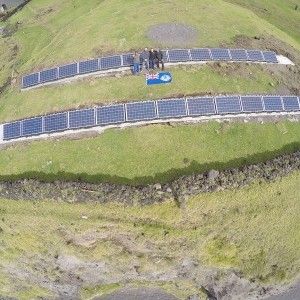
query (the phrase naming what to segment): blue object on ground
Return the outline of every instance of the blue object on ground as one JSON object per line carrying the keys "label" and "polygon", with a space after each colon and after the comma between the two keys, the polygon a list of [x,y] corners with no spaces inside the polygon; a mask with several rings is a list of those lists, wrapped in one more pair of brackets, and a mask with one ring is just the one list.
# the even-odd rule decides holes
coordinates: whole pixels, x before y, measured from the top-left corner
{"label": "blue object on ground", "polygon": [[149,85],[162,84],[171,83],[172,81],[172,77],[170,73],[171,72],[162,72],[160,73],[146,74],[146,84]]}

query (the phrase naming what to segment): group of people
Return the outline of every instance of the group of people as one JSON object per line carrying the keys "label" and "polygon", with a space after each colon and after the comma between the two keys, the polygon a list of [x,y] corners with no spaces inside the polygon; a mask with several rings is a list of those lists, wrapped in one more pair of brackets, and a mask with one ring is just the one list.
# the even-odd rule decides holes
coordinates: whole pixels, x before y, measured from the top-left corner
{"label": "group of people", "polygon": [[136,50],[133,56],[133,64],[134,62],[133,69],[133,74],[135,75],[139,73],[141,71],[145,69],[148,71],[150,70],[154,70],[155,66],[159,69],[161,63],[161,67],[163,71],[164,69],[163,52],[159,49],[154,50],[152,47],[150,50],[150,52],[147,47],[139,54]]}

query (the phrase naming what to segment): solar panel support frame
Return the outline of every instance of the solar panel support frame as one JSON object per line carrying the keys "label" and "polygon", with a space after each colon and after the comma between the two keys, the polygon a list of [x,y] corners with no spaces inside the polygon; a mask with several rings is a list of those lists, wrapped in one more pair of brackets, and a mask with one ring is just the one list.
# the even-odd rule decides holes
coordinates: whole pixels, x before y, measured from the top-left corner
{"label": "solar panel support frame", "polygon": [[286,110],[284,109],[285,105],[284,107],[283,97],[281,95],[280,98],[281,102],[282,110]]}
{"label": "solar panel support frame", "polygon": [[169,50],[166,50],[167,60],[168,61],[170,61],[169,52]]}
{"label": "solar panel support frame", "polygon": [[[79,62],[77,62],[77,75],[81,74],[79,72]],[[76,76],[76,75],[75,74],[75,76]]]}
{"label": "solar panel support frame", "polygon": [[67,129],[71,128],[70,127],[70,111],[68,111],[67,114]]}
{"label": "solar panel support frame", "polygon": [[213,61],[213,57],[211,51],[211,49],[209,47],[208,50],[210,57],[211,61]]}
{"label": "solar panel support frame", "polygon": [[120,55],[121,61],[121,65],[123,68],[124,64],[123,59],[123,55]]}
{"label": "solar panel support frame", "polygon": [[232,57],[229,49],[226,49],[229,57],[230,59],[231,61],[232,59]]}
{"label": "solar panel support frame", "polygon": [[184,97],[185,101],[185,103],[186,115],[189,116],[190,114],[189,115],[189,110],[188,106],[187,97]]}
{"label": "solar panel support frame", "polygon": [[264,111],[266,111],[265,106],[264,99],[263,101],[263,96],[260,96],[262,102],[263,110]]}
{"label": "solar panel support frame", "polygon": [[192,49],[188,49],[189,60],[192,61],[192,58],[190,50]]}
{"label": "solar panel support frame", "polygon": [[123,104],[124,116],[125,123],[126,122],[128,122],[127,111],[127,104]]}

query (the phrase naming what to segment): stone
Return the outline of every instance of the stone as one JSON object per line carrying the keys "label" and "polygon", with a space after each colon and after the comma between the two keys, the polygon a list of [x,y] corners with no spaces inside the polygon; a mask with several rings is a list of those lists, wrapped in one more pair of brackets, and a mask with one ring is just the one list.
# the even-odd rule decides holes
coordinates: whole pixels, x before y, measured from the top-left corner
{"label": "stone", "polygon": [[219,175],[219,171],[215,170],[210,170],[208,173],[208,180],[211,181],[215,180]]}
{"label": "stone", "polygon": [[161,190],[161,184],[160,183],[156,183],[155,185],[154,183],[154,188],[157,190]]}

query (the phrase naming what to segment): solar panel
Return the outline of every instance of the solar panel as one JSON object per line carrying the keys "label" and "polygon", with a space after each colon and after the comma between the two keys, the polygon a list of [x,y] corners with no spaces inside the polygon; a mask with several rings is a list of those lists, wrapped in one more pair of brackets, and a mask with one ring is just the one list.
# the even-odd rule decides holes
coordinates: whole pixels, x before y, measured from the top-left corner
{"label": "solar panel", "polygon": [[80,128],[94,126],[95,124],[95,110],[93,109],[84,109],[86,110],[81,110],[73,111],[69,112],[69,128]]}
{"label": "solar panel", "polygon": [[263,57],[264,57],[264,61],[274,63],[278,63],[277,57],[275,53],[272,51],[262,51]]}
{"label": "solar panel", "polygon": [[146,120],[153,119],[157,118],[155,103],[154,101],[149,101],[145,102],[141,102],[131,103],[126,104],[127,117],[127,121],[133,121]]}
{"label": "solar panel", "polygon": [[282,106],[281,97],[279,96],[263,96],[263,99],[265,111],[281,111],[283,110]]}
{"label": "solar panel", "polygon": [[261,96],[241,96],[242,111],[251,113],[260,112],[264,110]]}
{"label": "solar panel", "polygon": [[285,112],[286,111],[295,111],[299,110],[299,104],[298,97],[294,96],[283,96],[282,99]]}
{"label": "solar panel", "polygon": [[246,50],[240,49],[229,49],[232,60],[237,61],[247,61],[248,59],[247,53]]}
{"label": "solar panel", "polygon": [[189,115],[191,116],[204,115],[214,114],[217,112],[215,111],[214,98],[212,97],[198,97],[196,98],[187,98],[188,112]]}
{"label": "solar panel", "polygon": [[250,61],[253,61],[260,62],[264,61],[264,59],[261,51],[257,50],[247,50],[247,54]]}
{"label": "solar panel", "polygon": [[62,130],[66,130],[68,127],[68,116],[66,112],[64,113],[62,113],[50,115],[44,117],[44,132],[53,132]]}
{"label": "solar panel", "polygon": [[52,68],[54,69],[51,69],[40,72],[40,82],[42,83],[52,81],[57,79],[58,75],[57,68]]}
{"label": "solar panel", "polygon": [[169,61],[172,62],[180,62],[189,61],[190,59],[189,53],[188,50],[184,49],[179,49],[175,50],[170,50],[168,51],[169,55]]}
{"label": "solar panel", "polygon": [[209,49],[191,49],[190,51],[191,57],[193,61],[209,61],[211,60],[210,51]]}
{"label": "solar panel", "polygon": [[234,113],[240,113],[241,111],[240,101],[238,96],[226,96],[222,97],[216,97],[215,99],[216,103],[216,107],[217,111],[219,114]]}
{"label": "solar panel", "polygon": [[4,140],[8,140],[16,138],[19,138],[21,135],[21,123],[19,120],[18,122],[14,122],[6,124],[4,124],[3,129],[3,138]]}
{"label": "solar panel", "polygon": [[212,60],[219,61],[226,61],[231,60],[230,53],[229,55],[229,50],[227,49],[221,49],[217,48],[215,49],[211,49]]}
{"label": "solar panel", "polygon": [[77,67],[78,67],[77,63],[72,63],[74,64],[71,64],[59,67],[59,78],[64,78],[74,76],[78,74],[78,72]]}
{"label": "solar panel", "polygon": [[89,60],[81,62],[79,62],[79,73],[81,74],[95,72],[100,70],[99,63],[99,59],[92,59],[94,60]]}
{"label": "solar panel", "polygon": [[157,101],[157,106],[158,116],[159,118],[178,117],[182,117],[187,115],[185,103],[185,99],[173,99],[171,100],[161,100]]}
{"label": "solar panel", "polygon": [[125,113],[124,106],[125,105],[121,104],[119,105],[107,106],[97,108],[97,124],[100,125],[104,125],[115,124],[125,122]]}
{"label": "solar panel", "polygon": [[27,75],[23,77],[22,83],[22,87],[25,88],[27,88],[31,86],[37,85],[39,82],[39,73],[35,73],[33,74]]}
{"label": "solar panel", "polygon": [[120,55],[116,55],[116,56],[105,57],[100,59],[100,62],[101,70],[113,69],[118,68],[122,66],[121,57]]}
{"label": "solar panel", "polygon": [[43,118],[41,117],[36,117],[38,118],[27,119],[22,121],[22,135],[25,136],[29,136],[33,135],[40,134],[43,132]]}
{"label": "solar panel", "polygon": [[123,64],[124,68],[126,66],[132,66],[133,64],[133,54],[129,54],[131,53],[127,54],[123,54],[122,56],[123,62]]}

